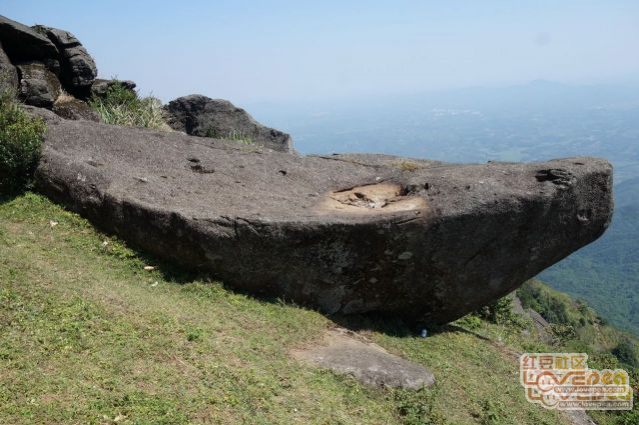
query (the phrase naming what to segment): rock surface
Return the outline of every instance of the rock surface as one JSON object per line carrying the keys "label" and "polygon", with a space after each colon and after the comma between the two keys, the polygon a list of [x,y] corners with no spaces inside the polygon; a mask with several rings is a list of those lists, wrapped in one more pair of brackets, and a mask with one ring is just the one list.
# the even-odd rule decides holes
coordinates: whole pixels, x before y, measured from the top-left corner
{"label": "rock surface", "polygon": [[223,139],[241,139],[277,151],[288,152],[292,151],[290,135],[277,130],[263,126],[256,121],[244,110],[236,107],[227,100],[211,99],[205,96],[197,95],[189,95],[171,101],[165,108],[167,115],[167,122],[172,129],[192,135],[202,137],[213,137]]}
{"label": "rock surface", "polygon": [[22,62],[37,61],[44,63],[50,69],[55,72],[59,71],[58,51],[54,44],[45,36],[41,34],[29,27],[0,15],[0,41],[3,44],[5,51],[15,64]]}
{"label": "rock surface", "polygon": [[[77,98],[86,99],[91,96],[91,88],[97,75],[97,69],[94,61],[76,37],[69,32],[40,25],[31,28],[0,15],[0,75],[3,86],[15,90],[26,104],[41,107],[52,108],[63,89]],[[88,105],[80,105],[78,100],[72,104],[68,103],[58,105],[57,112],[64,116],[76,118],[80,117],[93,119],[87,113]]]}
{"label": "rock surface", "polygon": [[276,296],[319,308],[328,313],[357,313],[376,312],[436,323],[449,322],[516,289],[522,282],[600,236],[608,225],[612,214],[611,167],[605,159],[573,158],[528,164],[496,163],[469,165],[455,165],[413,160],[418,166],[405,166],[406,159],[363,155],[302,157],[232,142],[136,128],[127,128],[82,121],[68,121],[43,112],[48,123],[43,159],[36,174],[38,190],[146,251],[189,267],[204,270],[230,285],[260,296]]}
{"label": "rock surface", "polygon": [[63,118],[71,120],[87,120],[96,122],[100,122],[100,118],[96,111],[90,107],[87,103],[70,96],[60,96],[53,105],[52,111],[57,115]]}
{"label": "rock surface", "polygon": [[5,52],[2,47],[2,43],[0,41],[0,89],[4,89],[7,88],[15,91],[18,86],[19,82],[18,77],[17,70],[11,62],[9,58]]}
{"label": "rock surface", "polygon": [[20,82],[19,94],[24,101],[30,105],[41,107],[51,108],[58,97],[61,93],[61,85],[57,77],[42,63],[35,62],[21,64],[17,66]]}
{"label": "rock surface", "polygon": [[292,355],[299,360],[332,370],[339,374],[350,375],[366,385],[382,387],[401,388],[416,390],[434,385],[435,380],[434,375],[427,369],[420,365],[413,363],[391,354],[376,344],[363,340],[356,335],[342,329],[333,329],[326,332],[322,345],[294,351]]}
{"label": "rock surface", "polygon": [[93,82],[97,76],[97,68],[93,59],[88,52],[76,37],[69,32],[54,28],[43,26],[38,26],[37,29],[45,34],[55,45],[60,53],[61,65],[61,76],[64,84],[68,91],[80,97],[87,98],[90,94],[90,89]]}

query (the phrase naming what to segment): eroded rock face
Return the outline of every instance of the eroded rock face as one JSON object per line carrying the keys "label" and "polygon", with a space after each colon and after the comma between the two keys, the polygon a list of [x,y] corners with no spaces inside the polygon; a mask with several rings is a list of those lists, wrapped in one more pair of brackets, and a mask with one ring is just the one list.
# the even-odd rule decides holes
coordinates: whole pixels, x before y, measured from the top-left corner
{"label": "eroded rock face", "polygon": [[[40,25],[31,28],[0,15],[0,83],[19,94],[26,104],[41,107],[52,108],[62,89],[80,99],[87,99],[91,94],[91,88],[98,72],[94,61],[76,37],[69,32]],[[76,102],[73,112],[67,104],[59,111],[63,114],[70,115],[81,108],[86,112],[86,108]]]}
{"label": "eroded rock face", "polygon": [[277,151],[286,152],[292,151],[290,135],[277,130],[266,127],[258,123],[244,110],[236,107],[229,101],[217,99],[211,99],[205,96],[197,95],[189,95],[171,101],[165,108],[167,115],[167,122],[173,129],[191,135],[202,137],[210,137],[224,139],[237,139]]}
{"label": "eroded rock face", "polygon": [[21,64],[17,66],[20,82],[19,93],[24,102],[30,105],[47,108],[51,108],[58,97],[61,93],[61,85],[56,75],[52,72],[42,63],[35,62]]}
{"label": "eroded rock face", "polygon": [[57,48],[60,54],[62,70],[61,75],[64,84],[68,91],[79,97],[86,98],[90,95],[90,89],[93,82],[97,76],[97,68],[95,62],[86,49],[74,35],[70,32],[54,28],[39,25],[36,29],[45,34]]}
{"label": "eroded rock face", "polygon": [[2,48],[2,44],[0,41],[0,89],[3,90],[7,88],[11,90],[16,90],[19,81],[17,71],[15,67],[11,62],[9,58]]}
{"label": "eroded rock face", "polygon": [[66,121],[47,114],[48,129],[42,161],[36,174],[39,191],[147,251],[191,268],[207,271],[227,284],[261,296],[277,296],[332,313],[356,313],[375,312],[438,323],[451,321],[514,290],[523,282],[601,235],[608,225],[612,213],[611,166],[605,159],[573,158],[528,164],[500,163],[457,165],[372,155],[302,157],[221,140],[80,121]]}
{"label": "eroded rock face", "polygon": [[14,64],[21,62],[39,61],[45,64],[51,70],[55,73],[59,71],[58,52],[57,48],[48,38],[29,27],[0,15],[0,40],[2,43],[5,51],[12,60]]}

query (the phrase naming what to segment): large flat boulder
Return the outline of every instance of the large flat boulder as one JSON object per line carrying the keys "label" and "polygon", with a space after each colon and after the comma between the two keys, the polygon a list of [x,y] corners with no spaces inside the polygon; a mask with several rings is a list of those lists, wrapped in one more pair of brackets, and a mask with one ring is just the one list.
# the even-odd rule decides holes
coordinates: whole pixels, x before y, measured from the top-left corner
{"label": "large flat boulder", "polygon": [[246,143],[266,147],[276,151],[292,152],[291,137],[287,134],[275,129],[264,126],[253,119],[245,110],[236,107],[229,101],[218,99],[213,99],[200,95],[190,95],[178,98],[168,103],[165,108],[167,123],[173,129],[191,135],[202,137],[213,137],[221,139],[232,139]]}
{"label": "large flat boulder", "polygon": [[502,163],[460,165],[368,155],[302,157],[233,142],[144,129],[120,127],[84,121],[68,121],[44,112],[48,125],[42,161],[37,171],[37,187],[44,194],[148,252],[183,265],[207,271],[229,285],[259,296],[276,296],[331,313],[355,313],[376,312],[439,323],[451,321],[514,290],[527,279],[599,237],[608,225],[612,214],[611,167],[606,160],[594,158],[570,158],[530,164]]}

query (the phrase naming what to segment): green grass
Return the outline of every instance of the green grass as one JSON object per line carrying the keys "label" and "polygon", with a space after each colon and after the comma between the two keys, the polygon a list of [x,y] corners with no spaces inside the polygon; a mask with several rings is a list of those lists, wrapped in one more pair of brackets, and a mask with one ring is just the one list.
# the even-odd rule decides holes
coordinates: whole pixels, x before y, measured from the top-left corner
{"label": "green grass", "polygon": [[[352,379],[300,364],[289,355],[291,350],[321,339],[323,331],[334,323],[319,313],[278,302],[260,301],[225,289],[220,283],[197,277],[138,254],[116,239],[95,231],[86,221],[39,196],[30,193],[0,204],[0,423],[13,425],[62,423],[103,424],[182,424],[193,423],[310,424],[567,424],[565,417],[526,402],[518,378],[518,357],[511,348],[524,344],[520,331],[505,324],[463,320],[459,324],[474,323],[472,332],[453,326],[424,339],[400,323],[371,319],[350,319],[355,328],[390,351],[429,367],[438,379],[435,387],[416,392],[363,387]],[[149,265],[156,266],[152,272],[143,268]]]}

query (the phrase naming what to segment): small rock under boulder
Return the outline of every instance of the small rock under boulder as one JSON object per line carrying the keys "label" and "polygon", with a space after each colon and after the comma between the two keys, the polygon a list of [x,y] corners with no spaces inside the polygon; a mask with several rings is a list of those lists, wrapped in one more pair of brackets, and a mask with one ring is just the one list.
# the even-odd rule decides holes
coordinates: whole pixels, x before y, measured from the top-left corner
{"label": "small rock under boulder", "polygon": [[378,345],[365,340],[357,335],[344,329],[331,329],[326,332],[322,344],[291,352],[294,358],[320,367],[329,369],[339,374],[352,376],[363,384],[373,386],[416,390],[433,385],[435,381],[434,374],[419,364],[413,363],[391,354]]}
{"label": "small rock under boulder", "polygon": [[209,137],[221,139],[239,139],[280,152],[292,152],[291,137],[287,134],[277,130],[263,126],[252,118],[245,110],[236,107],[229,101],[209,98],[201,95],[189,95],[173,100],[165,107],[168,125],[175,130],[191,135],[202,137]]}
{"label": "small rock under boulder", "polygon": [[37,62],[25,63],[17,65],[20,82],[19,91],[19,95],[27,104],[39,107],[51,108],[58,97],[61,93],[61,85],[56,75],[47,68],[44,64]]}
{"label": "small rock under boulder", "polygon": [[73,120],[87,120],[96,122],[100,122],[100,118],[96,111],[94,110],[85,102],[68,95],[61,95],[55,102],[52,109],[55,114],[63,118]]}
{"label": "small rock under boulder", "polygon": [[45,34],[55,45],[60,53],[61,63],[61,74],[62,82],[67,90],[75,95],[86,99],[90,94],[90,89],[93,82],[97,76],[97,68],[93,59],[86,49],[74,35],[70,32],[54,28],[43,26],[36,26],[35,29],[40,32]]}
{"label": "small rock under boulder", "polygon": [[97,226],[117,234],[147,252],[209,274],[232,286],[259,296],[278,297],[330,313],[352,314],[374,312],[434,323],[450,322],[511,292],[528,279],[600,236],[609,224],[612,213],[612,166],[602,158],[572,158],[535,163],[450,164],[366,155],[317,157],[292,155],[230,141],[193,137],[178,133],[66,120],[46,112],[47,129],[42,159],[36,173],[37,187],[43,194],[90,219]]}

